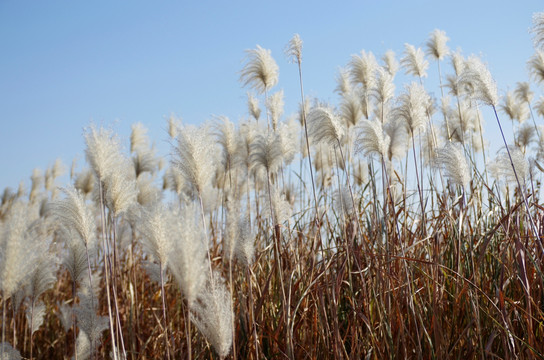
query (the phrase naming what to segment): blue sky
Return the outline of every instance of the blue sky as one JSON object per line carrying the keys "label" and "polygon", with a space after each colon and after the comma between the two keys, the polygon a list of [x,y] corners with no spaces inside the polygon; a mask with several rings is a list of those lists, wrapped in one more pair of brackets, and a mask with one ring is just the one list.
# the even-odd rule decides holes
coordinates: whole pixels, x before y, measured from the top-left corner
{"label": "blue sky", "polygon": [[[85,165],[83,129],[93,123],[113,128],[125,142],[127,150],[131,124],[141,122],[146,126],[161,155],[167,156],[169,151],[166,119],[171,113],[181,117],[185,123],[200,124],[215,115],[225,115],[234,121],[247,116],[246,91],[239,82],[239,72],[243,64],[244,50],[260,45],[271,50],[280,68],[279,85],[273,90],[285,90],[285,114],[294,112],[299,101],[297,68],[285,59],[283,49],[295,32],[304,40],[303,63],[305,90],[308,95],[336,104],[339,96],[333,92],[338,68],[347,64],[351,55],[364,50],[373,52],[378,57],[391,48],[400,57],[405,43],[423,47],[432,29],[438,28],[447,32],[450,49],[462,48],[464,55],[479,54],[487,62],[502,94],[518,81],[528,81],[526,62],[534,52],[529,31],[532,13],[544,11],[541,0],[508,2],[484,1],[311,1],[22,1],[0,0],[0,172],[0,191],[9,186],[16,189],[22,179],[28,184],[33,168],[44,170],[59,158],[69,167],[73,158],[78,158],[79,170]],[[437,95],[436,64],[431,61],[426,88]],[[497,134],[494,119],[486,117],[488,139],[496,143]],[[397,94],[410,79],[397,81]],[[537,96],[542,92],[532,85]]]}

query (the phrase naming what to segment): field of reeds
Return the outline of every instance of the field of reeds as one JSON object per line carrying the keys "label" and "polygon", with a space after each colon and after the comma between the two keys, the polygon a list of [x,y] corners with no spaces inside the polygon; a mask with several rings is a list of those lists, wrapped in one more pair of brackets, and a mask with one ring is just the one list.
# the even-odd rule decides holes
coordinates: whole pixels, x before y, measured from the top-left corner
{"label": "field of reeds", "polygon": [[[64,167],[59,160],[43,174],[35,170],[30,189],[5,189],[0,202],[0,268],[1,330],[0,359],[341,359],[544,359],[544,208],[540,200],[544,153],[544,96],[536,100],[534,92],[544,81],[544,12],[533,17],[534,56],[527,63],[532,82],[521,82],[501,97],[491,74],[479,57],[449,51],[445,32],[434,30],[422,49],[407,44],[398,59],[392,51],[377,59],[371,51],[352,56],[337,79],[340,104],[330,104],[304,97],[302,40],[295,34],[284,51],[300,72],[300,110],[291,117],[283,115],[283,91],[277,90],[278,68],[269,50],[259,47],[247,51],[239,80],[248,91],[248,117],[237,124],[222,116],[196,127],[172,117],[167,123],[172,155],[158,156],[143,124],[134,124],[129,142],[122,140],[111,130],[93,125],[84,130],[86,169],[70,172],[70,184],[57,184]],[[426,89],[425,79],[434,64],[441,84],[438,89]],[[484,122],[502,137],[486,140]],[[396,71],[402,71],[413,81],[395,84]]]}

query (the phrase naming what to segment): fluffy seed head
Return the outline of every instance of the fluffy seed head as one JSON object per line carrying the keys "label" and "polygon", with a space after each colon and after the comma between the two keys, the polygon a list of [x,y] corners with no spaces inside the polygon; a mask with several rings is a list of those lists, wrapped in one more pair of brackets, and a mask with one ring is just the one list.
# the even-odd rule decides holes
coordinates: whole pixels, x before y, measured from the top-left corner
{"label": "fluffy seed head", "polygon": [[544,45],[544,12],[535,12],[532,17],[532,21],[533,25],[530,30],[533,36],[533,42],[535,48],[542,48]]}
{"label": "fluffy seed head", "polygon": [[402,67],[404,68],[407,75],[411,75],[416,76],[422,78],[427,77],[427,71],[429,64],[427,60],[425,59],[423,50],[420,48],[416,49],[413,45],[405,44],[404,56],[402,57],[400,62]]}
{"label": "fluffy seed head", "polygon": [[519,101],[524,102],[529,104],[533,101],[534,94],[531,90],[530,85],[528,82],[518,82],[516,85],[516,90],[515,88],[514,93],[516,97]]}
{"label": "fluffy seed head", "polygon": [[352,83],[355,84],[361,85],[364,91],[368,91],[374,86],[375,80],[375,72],[378,67],[377,62],[372,52],[368,52],[368,53],[363,50],[360,55],[353,55],[349,64],[349,70]]}
{"label": "fluffy seed head", "polygon": [[357,153],[358,152],[363,152],[365,156],[370,156],[374,154],[378,155],[379,157],[386,158],[388,153],[390,139],[383,131],[381,123],[377,121],[369,120],[363,120],[360,125],[360,131],[355,143]]}
{"label": "fluffy seed head", "polygon": [[430,103],[430,97],[426,92],[423,86],[417,83],[413,82],[411,84],[405,87],[405,91],[401,94],[399,96],[397,100],[397,105],[393,112],[394,117],[404,121],[405,125],[413,136],[416,132],[425,128],[428,104]]}
{"label": "fluffy seed head", "polygon": [[430,34],[430,37],[426,43],[427,49],[426,53],[434,59],[439,61],[449,54],[449,49],[446,43],[449,39],[444,31],[436,29]]}
{"label": "fluffy seed head", "polygon": [[285,53],[287,57],[288,57],[290,61],[300,64],[302,60],[302,47],[303,43],[299,35],[300,34],[295,34],[289,42],[285,50]]}
{"label": "fluffy seed head", "polygon": [[467,186],[470,181],[470,173],[468,165],[461,146],[447,141],[447,144],[436,152],[436,161],[437,165],[445,170],[445,175],[454,183],[461,186]]}
{"label": "fluffy seed head", "polygon": [[474,99],[481,101],[487,105],[494,106],[498,105],[498,98],[497,85],[488,69],[478,57],[470,56],[465,63],[465,67],[457,80]]}
{"label": "fluffy seed head", "polygon": [[389,50],[383,55],[382,59],[384,63],[384,67],[390,75],[394,78],[399,68],[399,64],[396,58],[394,51],[390,50]]}
{"label": "fluffy seed head", "polygon": [[256,49],[252,49],[246,50],[246,63],[240,73],[240,80],[244,86],[248,86],[261,94],[268,90],[277,84],[278,80],[278,67],[274,59],[272,58],[270,50],[266,50],[258,45]]}
{"label": "fluffy seed head", "polygon": [[327,107],[320,106],[311,110],[308,116],[307,122],[308,128],[308,136],[312,139],[312,143],[318,143],[325,142],[335,146],[340,141],[344,135],[345,131],[339,118],[335,115],[331,109]]}

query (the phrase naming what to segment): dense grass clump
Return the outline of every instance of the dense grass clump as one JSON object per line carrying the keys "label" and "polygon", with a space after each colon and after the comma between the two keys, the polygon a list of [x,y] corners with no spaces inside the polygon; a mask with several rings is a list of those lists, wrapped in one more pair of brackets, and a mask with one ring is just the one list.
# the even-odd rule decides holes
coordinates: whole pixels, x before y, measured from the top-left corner
{"label": "dense grass clump", "polygon": [[[70,184],[58,187],[55,181],[63,169],[59,161],[44,174],[34,171],[30,191],[5,189],[0,201],[0,298],[2,313],[0,358],[80,359],[226,358],[355,359],[544,358],[544,209],[540,201],[544,154],[543,101],[535,99],[530,82],[521,82],[501,99],[491,73],[479,58],[449,51],[445,32],[435,29],[423,49],[407,44],[399,62],[390,50],[379,60],[367,50],[353,56],[338,77],[338,105],[304,98],[302,40],[295,34],[284,52],[299,67],[300,111],[291,117],[283,116],[284,91],[273,92],[278,82],[278,68],[268,49],[249,50],[239,80],[258,94],[248,94],[248,119],[235,124],[224,116],[197,127],[184,125],[173,117],[168,124],[173,155],[163,158],[157,155],[142,123],[133,125],[129,153],[123,153],[121,140],[110,130],[92,126],[84,132],[88,168],[70,174]],[[494,157],[482,129],[486,115],[501,132],[500,151]],[[440,98],[434,98],[425,83],[431,60],[438,63]],[[539,48],[528,63],[532,79],[542,84],[543,55]],[[535,47],[543,45],[544,15],[534,16]],[[396,76],[400,66],[410,81],[396,94]],[[513,137],[503,133],[506,126],[513,128]]]}

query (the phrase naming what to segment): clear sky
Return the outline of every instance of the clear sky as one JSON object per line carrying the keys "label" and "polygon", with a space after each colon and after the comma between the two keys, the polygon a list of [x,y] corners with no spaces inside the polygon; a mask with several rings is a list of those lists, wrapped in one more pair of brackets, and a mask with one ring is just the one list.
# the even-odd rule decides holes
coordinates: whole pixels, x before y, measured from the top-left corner
{"label": "clear sky", "polygon": [[[33,168],[44,170],[59,157],[68,167],[76,156],[80,168],[85,165],[83,129],[92,123],[113,128],[124,139],[127,150],[131,124],[139,121],[147,127],[160,155],[167,156],[169,151],[166,119],[171,113],[181,117],[185,123],[200,124],[215,115],[224,115],[236,122],[247,115],[246,91],[239,82],[239,72],[243,64],[244,50],[260,46],[270,49],[280,68],[279,83],[274,90],[284,89],[286,115],[294,112],[299,101],[297,68],[285,59],[283,49],[294,33],[299,33],[303,41],[303,64],[305,91],[309,95],[337,105],[339,96],[334,92],[337,69],[348,64],[351,55],[364,50],[373,52],[378,58],[391,48],[400,58],[405,42],[422,47],[434,28],[444,30],[450,39],[450,49],[462,48],[464,55],[480,54],[497,81],[501,95],[517,82],[528,80],[526,62],[534,52],[529,31],[532,13],[544,11],[542,0],[505,1],[368,0],[350,1],[133,1],[46,1],[0,0],[0,191],[9,186],[16,189],[22,179],[28,184]],[[486,118],[489,141],[496,142],[496,124],[492,118]],[[436,81],[436,64],[431,61],[428,82]],[[397,95],[408,80],[397,83]],[[439,92],[437,86],[426,86],[430,92]],[[533,85],[537,97],[542,91]]]}

